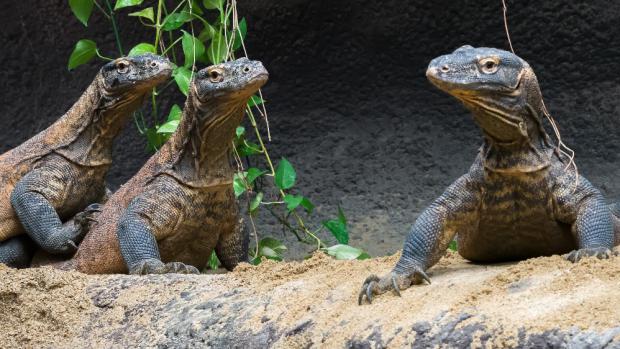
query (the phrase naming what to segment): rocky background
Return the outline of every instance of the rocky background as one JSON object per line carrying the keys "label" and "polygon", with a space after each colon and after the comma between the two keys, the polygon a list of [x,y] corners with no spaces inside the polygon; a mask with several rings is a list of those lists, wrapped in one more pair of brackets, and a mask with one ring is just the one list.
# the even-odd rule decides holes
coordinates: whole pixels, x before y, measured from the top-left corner
{"label": "rocky background", "polygon": [[[421,210],[469,167],[480,143],[480,134],[462,105],[431,87],[423,75],[430,59],[466,44],[507,48],[500,1],[460,0],[367,2],[350,0],[288,1],[253,0],[240,2],[239,9],[249,22],[248,49],[252,57],[263,61],[271,73],[271,81],[265,89],[273,138],[270,148],[275,158],[286,156],[298,169],[300,190],[320,206],[314,222],[335,215],[337,205],[342,205],[351,223],[352,244],[365,248],[374,256],[398,250],[409,228]],[[612,0],[594,0],[589,2],[508,0],[511,33],[515,51],[533,66],[540,80],[548,107],[560,125],[564,140],[576,151],[579,170],[612,199],[620,199],[620,144],[619,109],[620,5]],[[92,63],[70,72],[65,66],[75,42],[83,37],[96,40],[104,54],[114,55],[114,40],[109,25],[101,15],[95,15],[86,29],[73,17],[65,0],[35,1],[6,1],[0,14],[0,78],[3,87],[0,96],[0,151],[5,151],[23,142],[62,115],[90,83],[101,62]],[[116,165],[108,178],[113,186],[119,186],[140,168],[149,155],[145,150],[145,142],[132,123],[126,128],[115,149]],[[121,19],[120,28],[128,49],[148,36],[134,20]],[[267,234],[280,234],[276,226],[264,220],[259,227]],[[291,257],[302,257],[302,250],[293,248]]]}

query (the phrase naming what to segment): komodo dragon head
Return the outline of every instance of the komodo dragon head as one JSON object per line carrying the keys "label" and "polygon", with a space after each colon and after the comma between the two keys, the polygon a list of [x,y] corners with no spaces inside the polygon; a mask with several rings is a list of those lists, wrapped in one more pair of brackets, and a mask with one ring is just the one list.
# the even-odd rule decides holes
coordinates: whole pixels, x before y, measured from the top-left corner
{"label": "komodo dragon head", "polygon": [[260,61],[252,61],[246,58],[241,58],[236,60],[209,67],[201,70],[197,73],[192,85],[192,88],[199,103],[200,109],[211,108],[214,106],[223,106],[227,108],[240,103],[244,105],[248,98],[252,96],[257,90],[265,84],[268,79],[268,72]]}
{"label": "komodo dragon head", "polygon": [[166,58],[151,54],[142,54],[142,55],[119,58],[103,66],[100,71],[100,75],[103,82],[104,95],[118,100],[123,99],[127,94],[138,95],[142,95],[154,87],[170,78],[172,71],[172,66]]}
{"label": "komodo dragon head", "polygon": [[[268,80],[268,72],[260,61],[252,61],[246,58],[241,58],[236,60],[210,66],[195,73],[186,102],[179,127],[167,144],[177,163],[173,175],[184,183],[198,186],[197,182],[202,182],[211,177],[226,178],[227,182],[232,176],[232,169],[229,163],[233,138],[237,127],[241,124],[248,99],[258,91]],[[168,147],[164,146],[162,153],[168,152]]]}
{"label": "komodo dragon head", "polygon": [[496,144],[510,144],[541,140],[547,142],[547,135],[542,126],[544,108],[540,89],[535,75],[529,64],[515,54],[502,50],[491,48],[474,48],[470,46],[462,46],[450,54],[438,57],[430,62],[426,75],[435,86],[460,100],[472,111],[475,121],[482,129],[487,139]]}

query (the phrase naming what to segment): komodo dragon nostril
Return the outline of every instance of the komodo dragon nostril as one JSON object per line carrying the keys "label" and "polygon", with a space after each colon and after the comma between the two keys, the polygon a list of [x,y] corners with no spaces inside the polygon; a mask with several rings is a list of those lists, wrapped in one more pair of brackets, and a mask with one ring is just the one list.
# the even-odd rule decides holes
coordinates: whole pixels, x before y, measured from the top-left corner
{"label": "komodo dragon nostril", "polygon": [[440,68],[442,72],[446,73],[450,71],[450,69],[448,65],[442,65],[444,66],[440,66],[442,67]]}

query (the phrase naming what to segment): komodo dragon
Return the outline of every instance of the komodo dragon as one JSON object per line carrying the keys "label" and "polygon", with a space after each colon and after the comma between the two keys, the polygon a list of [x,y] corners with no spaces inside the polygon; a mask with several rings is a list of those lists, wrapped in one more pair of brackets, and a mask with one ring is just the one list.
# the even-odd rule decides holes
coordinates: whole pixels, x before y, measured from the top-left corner
{"label": "komodo dragon", "polygon": [[526,61],[511,53],[499,49],[464,46],[451,53],[432,60],[427,71],[427,77],[435,86],[460,100],[472,113],[476,124],[483,130],[484,142],[476,159],[469,171],[455,182],[419,216],[405,242],[402,255],[391,273],[381,278],[372,275],[365,280],[358,301],[361,305],[365,296],[370,303],[373,296],[392,289],[398,294],[412,284],[430,280],[425,271],[438,262],[457,233],[458,254],[473,262],[495,262],[520,260],[532,257],[568,253],[567,259],[574,262],[586,256],[608,258],[614,245],[619,240],[620,226],[613,227],[611,213],[600,192],[583,177],[577,177],[576,171],[569,167],[569,160],[551,144],[542,123],[546,111],[535,74]]}
{"label": "komodo dragon", "polygon": [[141,106],[144,97],[153,87],[169,78],[171,74],[171,65],[166,59],[149,54],[134,57],[120,58],[104,65],[88,88],[70,110],[52,125],[24,143],[0,156],[0,262],[14,267],[27,266],[37,245],[50,254],[62,254],[74,252],[81,236],[82,226],[72,222],[62,223],[92,203],[99,202],[106,195],[105,176],[110,166],[112,142],[134,111]]}
{"label": "komodo dragon", "polygon": [[196,273],[205,266],[214,248],[223,266],[230,270],[241,261],[247,260],[248,236],[240,221],[232,184],[234,170],[231,164],[231,148],[235,130],[241,122],[248,99],[267,81],[268,73],[260,62],[244,58],[202,69],[195,74],[177,131],[172,136],[138,173],[109,198],[95,218],[73,259],[56,265],[62,269],[72,269],[91,274],[128,272],[134,274],[167,273]]}

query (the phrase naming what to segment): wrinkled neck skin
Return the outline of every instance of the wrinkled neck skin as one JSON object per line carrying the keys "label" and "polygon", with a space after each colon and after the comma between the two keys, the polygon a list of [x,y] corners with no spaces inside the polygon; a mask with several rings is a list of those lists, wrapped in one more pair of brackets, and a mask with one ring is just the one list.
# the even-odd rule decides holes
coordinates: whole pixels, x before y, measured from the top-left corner
{"label": "wrinkled neck skin", "polygon": [[245,101],[232,101],[228,103],[219,102],[202,105],[191,93],[185,105],[181,122],[177,130],[167,144],[173,163],[173,168],[166,173],[172,175],[186,185],[194,187],[206,187],[220,184],[227,185],[231,183],[234,172],[232,165],[232,144],[236,128],[242,123]]}
{"label": "wrinkled neck skin", "polygon": [[59,132],[54,132],[63,140],[69,140],[55,149],[56,152],[76,163],[87,166],[96,166],[109,165],[112,160],[112,149],[113,141],[136,109],[142,104],[143,94],[135,91],[115,96],[106,95],[101,76],[97,77],[82,96],[62,118],[62,127],[57,127]]}
{"label": "wrinkled neck skin", "polygon": [[465,102],[466,107],[473,113],[474,119],[481,129],[484,136],[484,143],[481,149],[481,158],[486,169],[496,172],[507,173],[529,173],[542,170],[550,166],[554,150],[542,123],[544,116],[544,108],[539,87],[535,79],[527,74],[523,78],[523,83],[512,94],[499,94],[495,96],[478,96],[476,100],[485,100],[484,107],[477,103]]}

